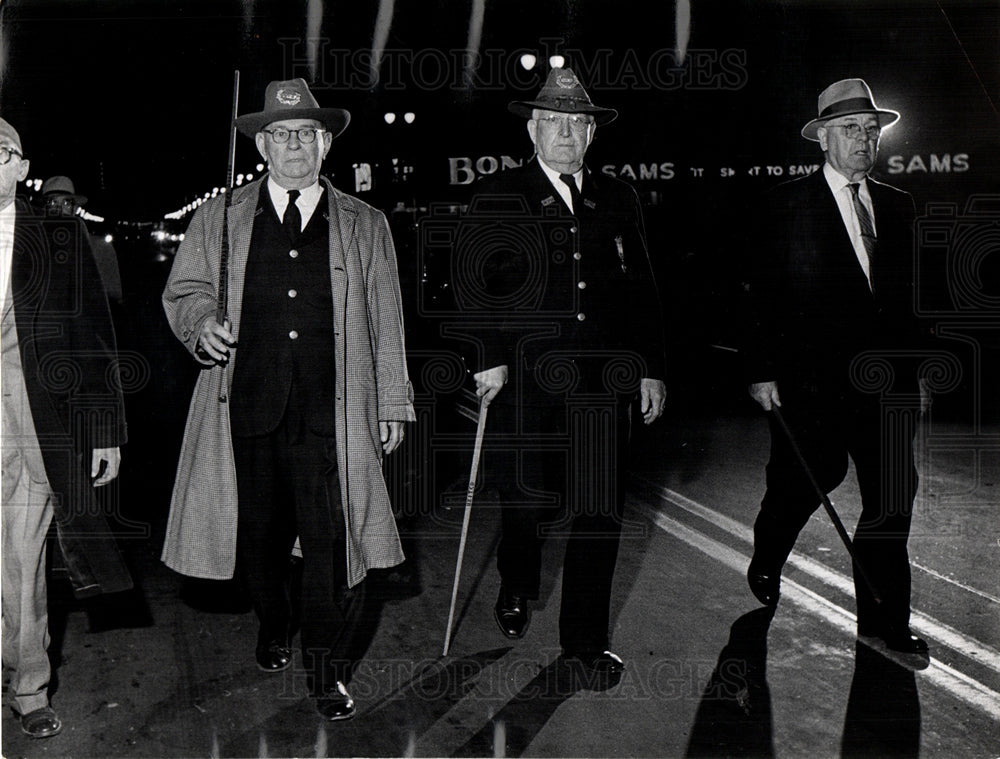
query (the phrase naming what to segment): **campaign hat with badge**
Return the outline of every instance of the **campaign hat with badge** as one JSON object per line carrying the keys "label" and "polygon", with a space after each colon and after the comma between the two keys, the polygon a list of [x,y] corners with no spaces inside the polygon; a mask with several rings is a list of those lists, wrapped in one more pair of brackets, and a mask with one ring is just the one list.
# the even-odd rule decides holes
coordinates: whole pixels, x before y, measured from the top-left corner
{"label": "campaign hat with badge", "polygon": [[269,124],[277,121],[293,119],[313,119],[322,123],[325,130],[335,138],[346,129],[350,121],[350,113],[345,109],[320,107],[317,101],[302,78],[296,78],[291,80],[273,81],[266,88],[263,110],[237,117],[235,124],[238,130],[243,134],[252,138]]}
{"label": "campaign hat with badge", "polygon": [[607,124],[616,119],[618,114],[615,109],[601,107],[594,104],[571,68],[553,68],[534,101],[514,101],[509,104],[508,108],[512,113],[530,119],[534,108],[564,113],[578,113],[591,114],[598,125]]}

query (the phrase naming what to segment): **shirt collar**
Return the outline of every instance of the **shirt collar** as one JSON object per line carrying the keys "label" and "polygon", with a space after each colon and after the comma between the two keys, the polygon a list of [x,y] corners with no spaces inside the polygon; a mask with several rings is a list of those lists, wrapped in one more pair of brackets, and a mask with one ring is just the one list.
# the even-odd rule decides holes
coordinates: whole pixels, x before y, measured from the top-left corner
{"label": "shirt collar", "polygon": [[[538,157],[538,162],[543,171],[549,179],[553,186],[557,187],[564,184],[560,178],[561,173],[553,169],[547,165]],[[582,182],[583,168],[573,174],[578,190],[580,190]]]}
{"label": "shirt collar", "polygon": [[[296,203],[301,207],[308,208],[314,207],[317,203],[322,192],[322,188],[318,180],[308,187],[301,189],[299,198]],[[268,190],[273,203],[277,210],[283,211],[287,203],[289,190],[280,186],[269,175],[267,183]]]}
{"label": "shirt collar", "polygon": [[[825,162],[823,168],[824,176],[831,190],[835,195],[846,187],[851,183],[848,178],[836,170],[829,162]],[[866,177],[859,182],[859,194],[863,197],[869,197],[866,179]]]}

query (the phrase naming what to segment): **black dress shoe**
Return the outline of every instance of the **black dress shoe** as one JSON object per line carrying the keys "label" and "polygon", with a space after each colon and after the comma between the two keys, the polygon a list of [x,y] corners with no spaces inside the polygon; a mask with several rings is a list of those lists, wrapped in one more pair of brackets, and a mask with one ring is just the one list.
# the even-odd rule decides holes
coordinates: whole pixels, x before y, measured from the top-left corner
{"label": "black dress shoe", "polygon": [[624,662],[619,656],[608,650],[603,651],[566,651],[563,656],[568,661],[581,664],[588,673],[603,675],[611,675],[621,673],[624,669]]}
{"label": "black dress shoe", "polygon": [[914,654],[920,656],[929,656],[929,648],[926,641],[913,634],[908,628],[900,630],[872,630],[867,628],[859,627],[858,636],[862,638],[879,638],[889,650],[905,654]]}
{"label": "black dress shoe", "polygon": [[502,584],[495,607],[495,618],[499,627],[506,637],[514,639],[523,637],[527,627],[529,618],[526,598],[510,593]]}
{"label": "black dress shoe", "polygon": [[292,655],[290,647],[282,641],[271,641],[264,644],[258,644],[255,653],[256,662],[259,669],[268,672],[281,672],[291,665]]}
{"label": "black dress shoe", "polygon": [[747,572],[747,581],[752,592],[759,601],[766,606],[776,606],[780,596],[780,573],[775,573],[762,571],[751,562]]}
{"label": "black dress shoe", "polygon": [[355,702],[341,681],[337,681],[335,690],[325,693],[317,698],[317,711],[328,721],[336,721],[349,719],[353,717],[356,711]]}
{"label": "black dress shoe", "polygon": [[19,715],[22,732],[33,738],[44,738],[53,736],[61,732],[62,726],[61,721],[51,707],[45,706],[22,715]]}

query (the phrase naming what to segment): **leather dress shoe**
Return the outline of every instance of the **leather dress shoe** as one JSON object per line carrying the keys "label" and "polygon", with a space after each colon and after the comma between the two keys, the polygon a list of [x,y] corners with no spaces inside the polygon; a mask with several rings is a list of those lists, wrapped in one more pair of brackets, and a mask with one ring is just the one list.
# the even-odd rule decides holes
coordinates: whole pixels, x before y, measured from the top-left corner
{"label": "leather dress shoe", "polygon": [[858,636],[862,638],[879,638],[889,650],[905,654],[914,654],[920,656],[929,656],[929,648],[926,641],[913,634],[908,628],[900,630],[871,630],[867,628],[859,627]]}
{"label": "leather dress shoe", "polygon": [[611,675],[621,673],[625,666],[623,661],[618,655],[608,650],[603,651],[568,651],[564,652],[564,658],[572,662],[579,662],[588,673],[602,675]]}
{"label": "leather dress shoe", "polygon": [[527,628],[529,617],[526,599],[510,592],[503,586],[501,586],[494,611],[497,623],[503,633],[506,637],[514,639],[523,637]]}
{"label": "leather dress shoe", "polygon": [[341,681],[337,681],[336,689],[317,697],[317,711],[328,721],[337,721],[349,719],[355,715],[356,709],[355,702]]}
{"label": "leather dress shoe", "polygon": [[292,655],[290,647],[282,641],[272,641],[256,646],[255,657],[258,668],[266,672],[281,672],[291,665]]}
{"label": "leather dress shoe", "polygon": [[19,716],[22,732],[33,738],[44,738],[54,736],[61,732],[62,724],[55,712],[50,706],[45,706]]}
{"label": "leather dress shoe", "polygon": [[747,571],[747,578],[748,584],[754,596],[765,606],[776,606],[780,596],[780,573],[773,573],[762,571],[755,566],[752,560]]}

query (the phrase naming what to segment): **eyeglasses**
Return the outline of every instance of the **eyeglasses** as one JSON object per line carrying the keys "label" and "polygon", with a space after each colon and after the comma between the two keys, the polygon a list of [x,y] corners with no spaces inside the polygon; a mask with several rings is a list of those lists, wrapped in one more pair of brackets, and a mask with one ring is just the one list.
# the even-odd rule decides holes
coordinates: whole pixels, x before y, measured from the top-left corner
{"label": "eyeglasses", "polygon": [[566,114],[562,115],[550,114],[538,116],[536,121],[550,126],[557,127],[567,122],[573,131],[581,132],[585,131],[595,123],[592,118],[576,114]]}
{"label": "eyeglasses", "polygon": [[881,130],[881,126],[870,126],[863,128],[857,123],[843,125],[839,124],[827,124],[826,126],[839,127],[845,129],[845,136],[849,139],[856,139],[860,137],[863,130],[869,139],[873,141],[878,139]]}
{"label": "eyeglasses", "polygon": [[13,155],[23,159],[23,154],[13,148],[5,147],[0,147],[0,165],[6,165],[10,160]]}
{"label": "eyeglasses", "polygon": [[277,144],[283,144],[287,142],[292,134],[296,134],[299,141],[304,144],[310,144],[314,142],[318,133],[325,131],[324,129],[313,128],[291,129],[278,128],[271,130],[264,129],[262,131],[270,135],[273,141]]}

